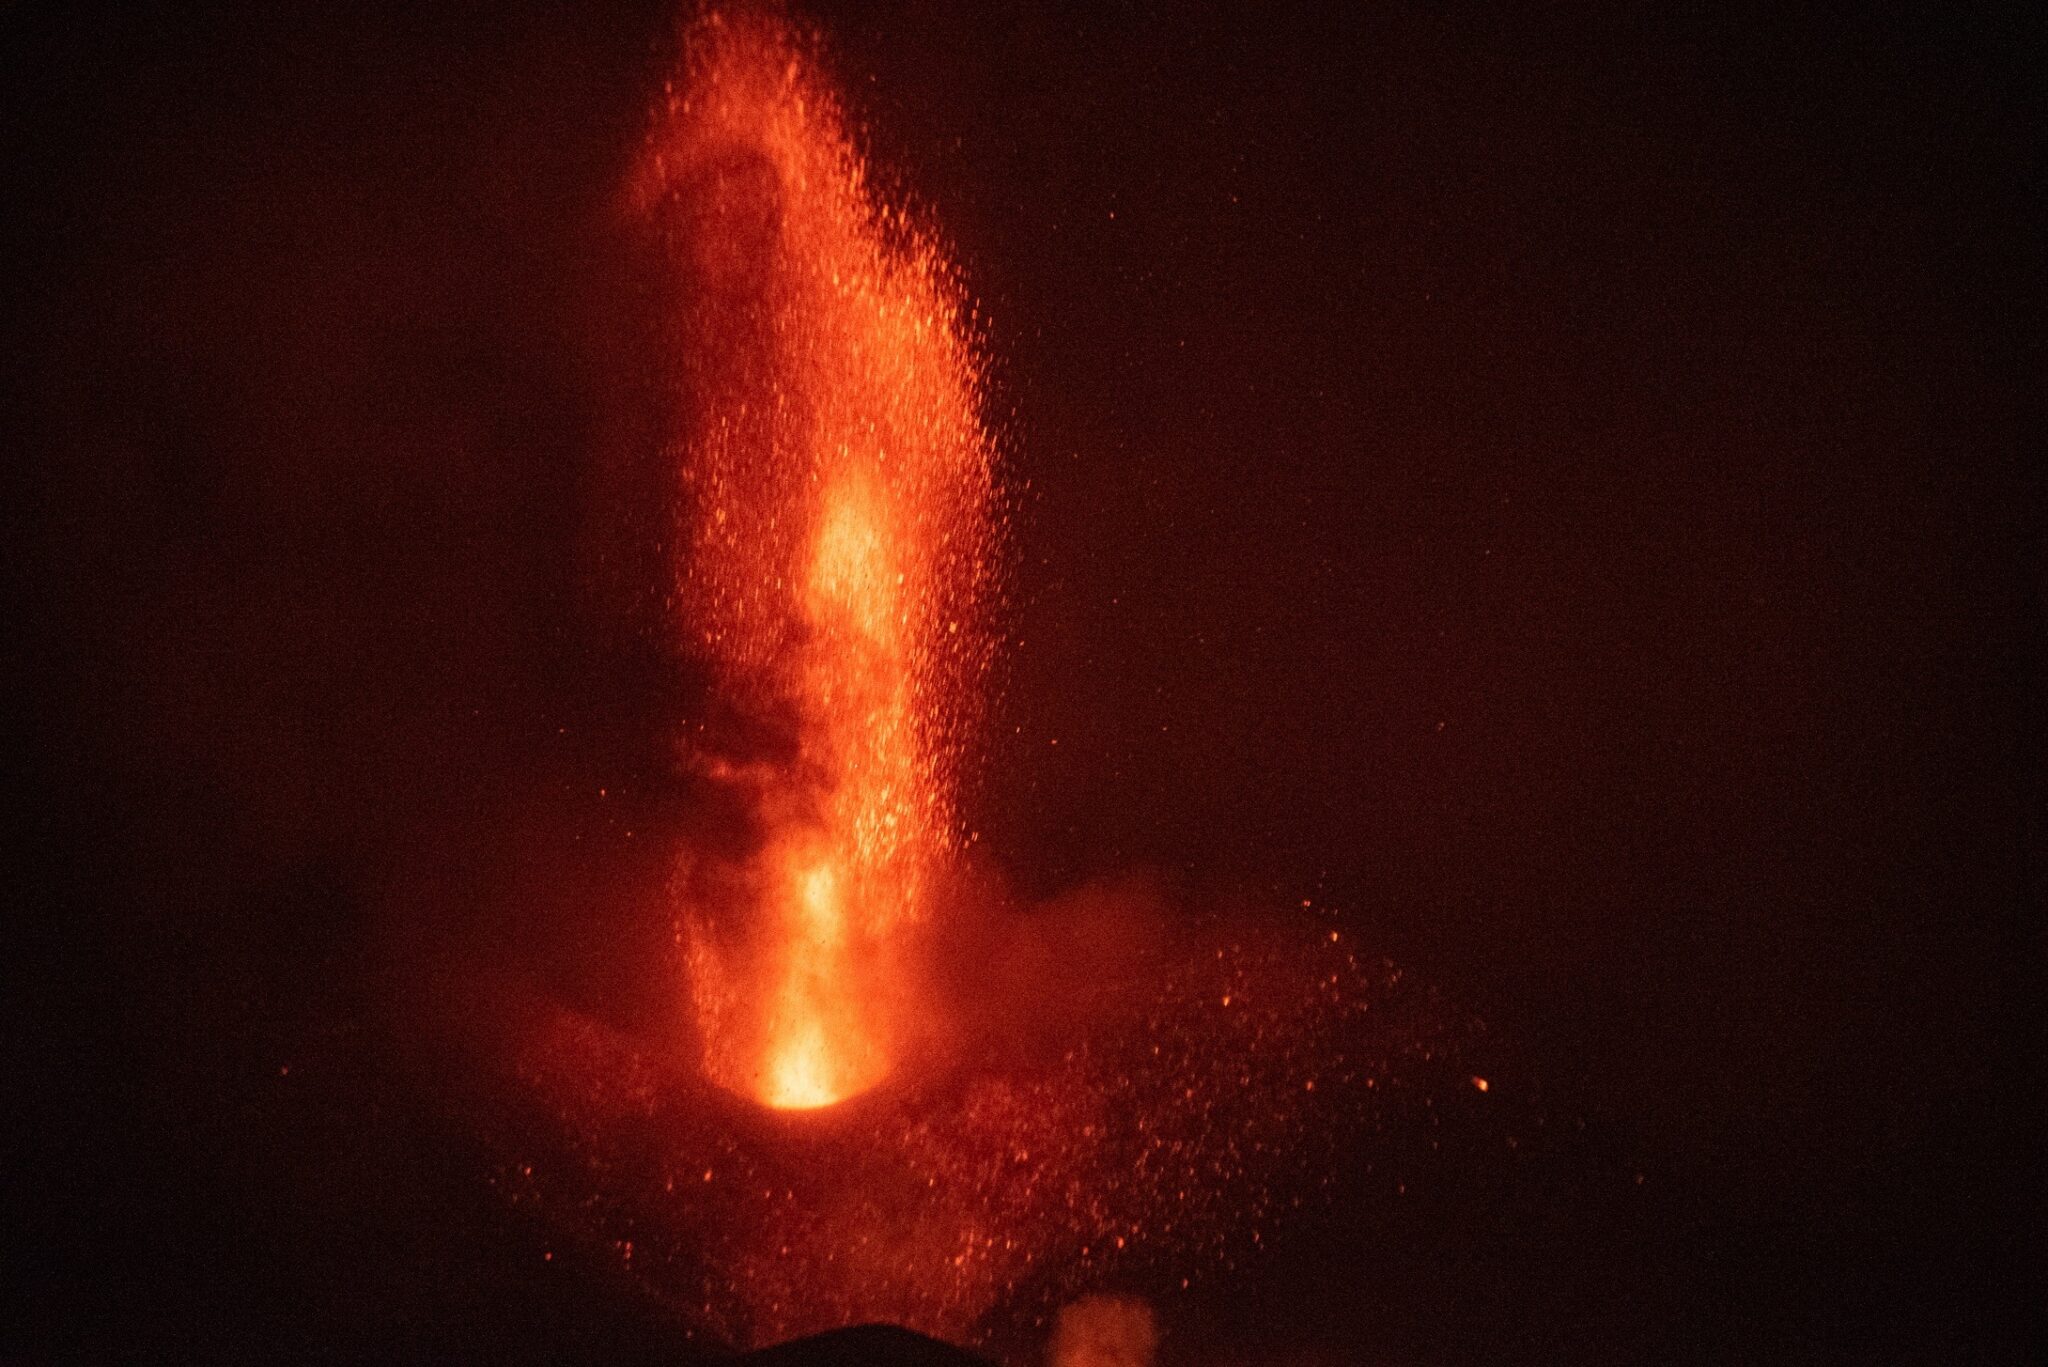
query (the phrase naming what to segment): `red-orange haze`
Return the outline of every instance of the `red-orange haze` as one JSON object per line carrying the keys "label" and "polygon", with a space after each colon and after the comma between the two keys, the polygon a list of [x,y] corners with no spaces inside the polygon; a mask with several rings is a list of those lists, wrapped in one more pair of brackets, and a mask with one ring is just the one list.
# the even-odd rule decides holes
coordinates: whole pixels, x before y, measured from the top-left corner
{"label": "red-orange haze", "polygon": [[1435,1149],[1448,1096],[1479,1096],[1435,999],[1340,928],[1314,897],[1243,904],[1137,877],[1085,885],[1033,906],[1006,896],[997,858],[962,869],[958,783],[994,643],[987,619],[1000,518],[971,311],[930,235],[878,199],[805,43],[776,20],[708,17],[683,33],[684,69],[661,99],[627,198],[656,263],[665,336],[645,340],[668,391],[652,397],[663,434],[656,507],[677,506],[664,622],[686,715],[679,736],[687,796],[655,799],[680,847],[668,880],[700,1059],[676,1053],[663,1027],[511,990],[479,1078],[482,1121],[502,1151],[495,1178],[508,1201],[628,1276],[692,1332],[740,1348],[876,1320],[986,1347],[1000,1360],[1041,1361],[1052,1312],[1089,1291],[1137,1294],[1158,1306],[1236,1268],[1290,1221],[1362,1189],[1403,1197],[1411,1175],[1390,1137]]}
{"label": "red-orange haze", "polygon": [[[675,509],[661,619],[675,677],[683,796],[663,784],[646,808],[680,847],[664,877],[676,920],[680,1007],[703,1054],[678,1056],[665,1020],[509,989],[477,1077],[481,1122],[502,1151],[495,1179],[509,1202],[626,1274],[692,1332],[738,1347],[878,1320],[1038,1361],[1052,1313],[1084,1293],[1116,1290],[1160,1304],[1236,1267],[1288,1221],[1361,1185],[1403,1195],[1409,1175],[1379,1138],[1398,1132],[1435,1147],[1441,1095],[1478,1096],[1432,997],[1341,929],[1314,897],[1246,905],[1136,877],[1092,883],[1030,906],[1005,894],[999,858],[962,869],[959,780],[993,648],[989,609],[1000,526],[973,314],[930,234],[878,198],[805,42],[778,20],[712,16],[683,32],[684,67],[659,100],[625,197],[653,262],[663,336],[634,338],[665,392],[626,385],[661,433],[658,469],[639,466],[640,417],[630,418],[633,509]],[[642,526],[621,508],[630,584]]]}
{"label": "red-orange haze", "polygon": [[927,233],[877,197],[836,102],[798,40],[773,20],[708,15],[688,34],[686,70],[667,89],[634,184],[634,205],[666,243],[680,339],[674,452],[683,493],[672,619],[682,649],[709,665],[715,690],[738,717],[736,734],[695,747],[691,763],[748,814],[749,838],[743,856],[687,854],[676,879],[680,931],[709,1077],[774,1108],[824,1107],[870,1088],[890,1072],[903,1048],[917,931],[931,917],[935,877],[961,841],[953,792],[962,739],[990,650],[981,615],[994,528],[991,443],[981,423],[979,366],[958,281]]}

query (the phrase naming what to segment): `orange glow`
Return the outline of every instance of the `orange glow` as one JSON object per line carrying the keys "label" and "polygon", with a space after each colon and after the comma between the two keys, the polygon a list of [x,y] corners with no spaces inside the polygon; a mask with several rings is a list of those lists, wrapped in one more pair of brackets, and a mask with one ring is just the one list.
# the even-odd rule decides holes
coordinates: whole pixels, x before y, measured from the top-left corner
{"label": "orange glow", "polygon": [[[696,1334],[743,1349],[844,1325],[886,1321],[988,1349],[992,1361],[1041,1360],[1050,1323],[1058,1361],[1151,1352],[1157,1333],[1150,1311],[1202,1280],[1228,1278],[1301,1214],[1369,1189],[1392,1202],[1466,1108],[1437,1105],[1454,1090],[1489,1088],[1462,1060],[1471,1023],[1448,1018],[1434,995],[1305,898],[1297,914],[1171,897],[1144,878],[1080,887],[1024,912],[989,870],[950,871],[963,843],[955,792],[993,648],[985,617],[1001,528],[975,339],[957,280],[926,232],[877,197],[807,47],[780,20],[706,16],[683,34],[687,62],[660,102],[627,198],[665,282],[658,360],[669,389],[662,459],[678,495],[664,640],[701,703],[677,734],[690,805],[671,884],[698,1059],[598,1014],[512,988],[479,1107],[506,1199],[618,1268]],[[918,1067],[923,1039],[943,1041],[943,1060]]]}
{"label": "orange glow", "polygon": [[904,1047],[916,928],[930,917],[935,876],[958,844],[954,769],[987,649],[978,611],[990,570],[992,447],[980,421],[980,368],[955,277],[928,235],[873,193],[836,101],[801,42],[775,20],[709,15],[687,34],[688,64],[668,90],[632,186],[636,210],[657,232],[673,271],[677,343],[677,444],[684,503],[674,602],[679,647],[710,666],[714,689],[742,721],[739,734],[694,745],[695,767],[748,813],[754,843],[737,857],[688,852],[678,882],[682,935],[708,1076],[775,1108],[820,1108],[870,1088],[888,1074]]}

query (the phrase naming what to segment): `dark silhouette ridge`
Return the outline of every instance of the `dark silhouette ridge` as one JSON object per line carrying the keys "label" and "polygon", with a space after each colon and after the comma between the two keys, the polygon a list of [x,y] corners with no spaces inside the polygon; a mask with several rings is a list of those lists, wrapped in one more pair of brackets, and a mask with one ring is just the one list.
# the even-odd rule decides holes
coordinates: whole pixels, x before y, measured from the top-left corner
{"label": "dark silhouette ridge", "polygon": [[745,1355],[739,1361],[747,1367],[988,1367],[987,1359],[895,1325],[865,1324],[802,1338]]}

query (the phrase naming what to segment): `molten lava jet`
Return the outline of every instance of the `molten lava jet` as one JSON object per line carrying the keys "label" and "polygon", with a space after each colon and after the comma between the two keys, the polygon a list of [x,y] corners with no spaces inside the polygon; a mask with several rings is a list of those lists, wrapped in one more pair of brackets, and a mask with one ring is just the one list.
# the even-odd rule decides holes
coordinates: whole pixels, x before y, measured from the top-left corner
{"label": "molten lava jet", "polygon": [[686,29],[683,71],[664,93],[627,197],[635,233],[658,242],[668,332],[656,349],[672,421],[662,450],[674,556],[663,593],[670,659],[707,672],[712,701],[682,729],[678,766],[694,797],[673,817],[676,979],[699,1050],[543,993],[496,1014],[513,1024],[488,1046],[479,1123],[500,1154],[496,1183],[558,1243],[615,1264],[694,1333],[743,1347],[872,1319],[1034,1358],[1059,1307],[1098,1290],[1167,1298],[1234,1267],[1291,1217],[1362,1189],[1406,1190],[1395,1134],[1429,1139],[1446,1107],[1477,1096],[1459,1056],[1469,1030],[1308,900],[1284,910],[1174,897],[1141,881],[1078,890],[1036,909],[1013,906],[991,866],[968,867],[957,789],[993,652],[989,618],[1001,522],[972,309],[930,233],[878,196],[807,42],[778,20],[710,14]]}
{"label": "molten lava jet", "polygon": [[685,493],[673,619],[739,722],[691,758],[750,818],[757,846],[734,867],[691,850],[677,879],[683,934],[710,1078],[775,1108],[825,1107],[874,1086],[904,1047],[915,932],[930,917],[934,876],[959,843],[953,776],[988,645],[982,619],[993,531],[992,446],[980,422],[980,372],[958,283],[928,234],[874,197],[834,99],[790,36],[764,21],[710,16],[693,31],[687,71],[667,92],[633,191],[638,213],[668,241],[685,343],[678,352],[678,411],[688,416],[673,449]]}

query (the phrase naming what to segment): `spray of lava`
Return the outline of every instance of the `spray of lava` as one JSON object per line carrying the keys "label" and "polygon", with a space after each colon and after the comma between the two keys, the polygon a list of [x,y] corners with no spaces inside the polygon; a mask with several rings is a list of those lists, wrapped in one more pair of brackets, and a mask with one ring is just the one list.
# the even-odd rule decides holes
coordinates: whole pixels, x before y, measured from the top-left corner
{"label": "spray of lava", "polygon": [[979,369],[957,280],[928,234],[875,196],[833,96],[786,27],[766,20],[710,15],[691,31],[684,77],[668,87],[633,190],[637,211],[665,237],[681,323],[678,461],[685,493],[675,617],[734,717],[692,749],[691,763],[743,811],[751,833],[743,859],[687,858],[678,878],[681,928],[710,1078],[776,1108],[819,1108],[866,1090],[887,1074],[905,1042],[914,942],[929,913],[935,875],[958,840],[952,781],[988,647],[979,612],[991,565],[992,453],[979,417]]}
{"label": "spray of lava", "polygon": [[[670,615],[676,651],[708,666],[713,703],[688,725],[682,768],[700,784],[672,889],[704,1063],[677,1066],[659,1039],[555,998],[508,993],[476,1095],[484,1130],[500,1139],[500,1189],[556,1237],[622,1270],[689,1328],[736,1346],[881,1319],[1036,1361],[1056,1308],[1106,1287],[1170,1303],[1259,1251],[1267,1235],[1321,1202],[1398,1198],[1446,1113],[1478,1096],[1459,1057],[1466,1030],[1389,963],[1363,954],[1325,908],[1180,903],[1143,880],[1076,891],[1041,907],[1014,906],[991,868],[962,869],[955,784],[992,648],[984,620],[999,525],[971,311],[931,237],[877,197],[804,43],[776,20],[711,16],[684,33],[686,66],[663,98],[628,196],[636,222],[660,241],[673,386],[666,483],[683,493]],[[1151,1342],[1143,1315],[1091,1302],[1060,1331],[1067,1360]],[[909,1068],[928,1010],[942,1018],[944,1066]],[[832,1108],[793,1124],[782,1110]]]}

